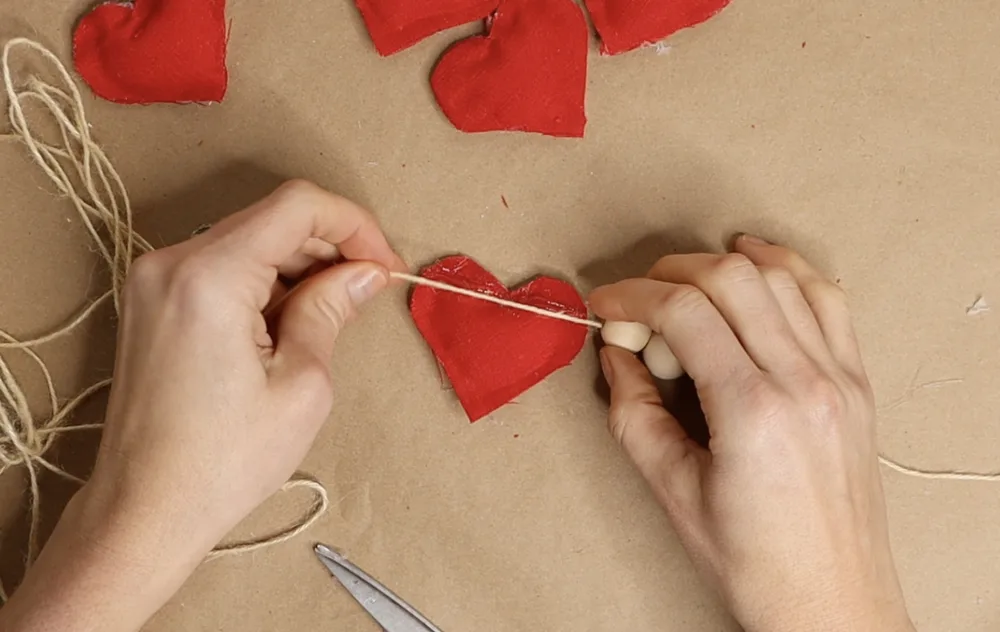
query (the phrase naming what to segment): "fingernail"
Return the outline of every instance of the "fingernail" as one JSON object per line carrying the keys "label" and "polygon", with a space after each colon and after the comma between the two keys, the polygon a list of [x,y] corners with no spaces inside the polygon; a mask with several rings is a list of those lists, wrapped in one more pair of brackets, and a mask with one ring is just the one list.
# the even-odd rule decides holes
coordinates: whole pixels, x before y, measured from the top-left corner
{"label": "fingernail", "polygon": [[763,239],[759,237],[753,235],[747,234],[742,234],[740,237],[742,240],[753,245],[762,246],[766,246],[771,244]]}
{"label": "fingernail", "polygon": [[348,282],[348,293],[355,306],[359,306],[371,299],[376,294],[387,285],[387,279],[385,271],[380,268],[370,268],[361,272]]}
{"label": "fingernail", "polygon": [[602,350],[599,355],[602,371],[610,387],[614,387],[614,370],[612,362],[608,357],[606,350]]}

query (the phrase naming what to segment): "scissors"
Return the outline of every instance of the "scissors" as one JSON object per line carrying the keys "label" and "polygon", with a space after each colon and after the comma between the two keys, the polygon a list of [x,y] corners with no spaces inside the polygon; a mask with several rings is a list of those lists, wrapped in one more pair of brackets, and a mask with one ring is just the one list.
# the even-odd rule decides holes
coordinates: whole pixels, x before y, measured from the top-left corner
{"label": "scissors", "polygon": [[320,560],[334,577],[343,585],[385,632],[441,632],[438,628],[412,607],[338,553],[325,545],[319,544],[313,549]]}

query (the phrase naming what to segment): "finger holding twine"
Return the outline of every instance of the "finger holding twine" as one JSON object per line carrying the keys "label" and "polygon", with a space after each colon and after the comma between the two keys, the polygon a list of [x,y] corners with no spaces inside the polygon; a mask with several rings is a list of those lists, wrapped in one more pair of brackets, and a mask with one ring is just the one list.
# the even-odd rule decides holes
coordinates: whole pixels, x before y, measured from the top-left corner
{"label": "finger holding twine", "polygon": [[[134,229],[131,202],[120,176],[101,147],[93,139],[80,93],[65,66],[50,50],[31,40],[17,37],[3,45],[2,74],[11,133],[0,134],[0,140],[20,141],[63,197],[69,200],[111,274],[111,288],[58,328],[30,339],[19,339],[0,328],[0,351],[11,350],[24,353],[42,374],[50,413],[47,418],[37,418],[29,406],[25,392],[6,359],[0,354],[0,476],[11,468],[22,467],[27,471],[29,499],[29,530],[25,571],[38,556],[41,513],[39,478],[44,470],[81,485],[84,481],[45,458],[57,438],[75,432],[101,430],[102,424],[70,425],[71,416],[83,403],[112,384],[108,378],[91,385],[65,403],[60,402],[50,370],[34,348],[71,335],[102,306],[110,301],[119,314],[122,290],[133,259],[154,248]],[[292,539],[312,527],[329,508],[329,499],[324,485],[308,477],[295,477],[282,487],[282,492],[308,488],[316,498],[307,512],[288,528],[260,538],[217,546],[208,559],[254,551]],[[35,54],[52,67],[60,85],[52,85],[31,74],[22,84],[15,81],[10,58],[17,49]],[[29,103],[40,106],[57,126],[58,143],[50,143],[36,137],[24,110]],[[0,581],[0,602],[8,597]]]}

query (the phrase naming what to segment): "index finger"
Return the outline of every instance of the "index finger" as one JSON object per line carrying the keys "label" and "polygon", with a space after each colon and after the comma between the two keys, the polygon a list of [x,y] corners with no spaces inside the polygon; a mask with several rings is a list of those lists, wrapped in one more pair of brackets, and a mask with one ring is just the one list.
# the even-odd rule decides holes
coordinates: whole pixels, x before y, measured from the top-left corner
{"label": "index finger", "polygon": [[711,301],[698,288],[645,278],[626,280],[594,290],[589,297],[590,306],[598,316],[607,320],[621,320],[643,323],[662,335],[686,371],[700,389],[712,387],[735,377],[748,378],[760,374],[760,370],[751,359],[731,328]]}
{"label": "index finger", "polygon": [[391,270],[406,271],[406,266],[389,245],[374,216],[361,207],[347,199],[333,194],[308,181],[294,180],[284,184],[266,198],[216,225],[221,244],[235,245],[241,250],[249,253],[254,261],[276,269],[311,243],[314,250],[317,241],[328,245],[331,257],[338,252],[347,259],[374,261]]}

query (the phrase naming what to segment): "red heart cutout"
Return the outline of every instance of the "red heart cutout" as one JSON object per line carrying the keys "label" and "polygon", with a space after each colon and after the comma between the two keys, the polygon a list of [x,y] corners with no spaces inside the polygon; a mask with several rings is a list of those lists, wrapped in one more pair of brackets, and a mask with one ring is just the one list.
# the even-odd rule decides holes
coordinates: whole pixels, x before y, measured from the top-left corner
{"label": "red heart cutout", "polygon": [[[587,334],[587,327],[498,305],[477,299],[423,286],[416,286],[411,299],[411,313],[417,327],[448,375],[457,396],[471,421],[475,422],[514,399],[555,371],[569,364],[582,350]],[[577,290],[568,283],[549,277],[539,277],[513,290],[509,290],[492,274],[471,258],[464,256],[451,256],[443,259],[421,271],[422,277],[516,302],[583,318],[588,314],[585,305]]]}
{"label": "red heart cutout", "polygon": [[409,47],[423,39],[440,31],[485,18],[497,8],[498,0],[355,0],[374,45],[380,55],[387,56]]}
{"label": "red heart cutout", "polygon": [[602,40],[602,52],[611,55],[627,52],[643,45],[657,42],[682,29],[697,25],[713,17],[728,5],[731,0],[585,0],[593,22]]}
{"label": "red heart cutout", "polygon": [[536,132],[553,136],[582,137],[586,126],[585,101],[589,32],[583,12],[572,0],[501,0],[487,34],[458,42],[445,53],[433,71],[431,82],[434,93],[444,113],[458,129],[468,132],[478,132],[503,130]]}
{"label": "red heart cutout", "polygon": [[221,101],[227,89],[225,0],[137,0],[132,4],[107,3],[99,5],[81,19],[74,32],[73,49],[75,67],[98,96],[117,103],[194,102]]}

